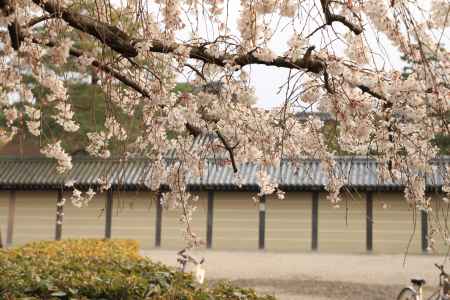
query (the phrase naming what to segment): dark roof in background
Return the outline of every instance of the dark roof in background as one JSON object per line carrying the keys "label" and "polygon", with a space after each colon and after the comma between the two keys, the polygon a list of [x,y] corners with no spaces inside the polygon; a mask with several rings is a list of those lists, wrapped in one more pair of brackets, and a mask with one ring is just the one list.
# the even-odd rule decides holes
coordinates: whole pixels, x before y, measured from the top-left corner
{"label": "dark roof in background", "polygon": [[9,143],[0,148],[0,156],[26,157],[32,157],[41,156],[40,151],[40,147],[38,143],[33,143],[28,141],[24,141],[22,144],[17,138],[15,139]]}
{"label": "dark roof in background", "polygon": [[[0,157],[0,190],[13,189],[35,190],[58,189],[64,188],[66,182],[73,181],[81,188],[93,187],[98,186],[98,179],[105,176],[114,188],[128,190],[147,190],[144,182],[152,170],[152,165],[150,160],[142,158],[134,158],[124,162],[112,159],[104,160],[77,157],[73,158],[73,169],[62,176],[56,172],[56,161],[44,158],[33,158],[21,159]],[[189,177],[187,183],[189,188],[195,190],[211,189],[220,190],[258,190],[258,185],[256,181],[257,165],[250,163],[239,166],[242,185],[239,185],[230,166],[224,165],[219,162],[210,161],[205,167],[202,177]],[[284,160],[281,166],[268,169],[268,173],[277,182],[283,190],[295,190],[299,191],[322,190],[327,181],[327,177],[322,170],[320,162],[316,160],[304,159],[295,164]],[[399,182],[380,182],[378,178],[377,163],[373,160],[362,157],[338,157],[335,172],[346,179],[345,183],[347,187],[359,190],[400,190],[404,187]],[[427,177],[427,187],[431,190],[440,190],[442,186],[447,167],[450,166],[450,157],[446,156],[431,162],[433,173]]]}

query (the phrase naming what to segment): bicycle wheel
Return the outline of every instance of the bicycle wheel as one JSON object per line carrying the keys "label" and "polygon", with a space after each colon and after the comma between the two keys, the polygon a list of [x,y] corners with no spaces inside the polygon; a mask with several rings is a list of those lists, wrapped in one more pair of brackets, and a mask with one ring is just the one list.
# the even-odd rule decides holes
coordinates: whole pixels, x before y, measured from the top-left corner
{"label": "bicycle wheel", "polygon": [[420,300],[418,299],[417,298],[417,294],[413,289],[409,288],[404,288],[399,294],[397,297],[397,300]]}

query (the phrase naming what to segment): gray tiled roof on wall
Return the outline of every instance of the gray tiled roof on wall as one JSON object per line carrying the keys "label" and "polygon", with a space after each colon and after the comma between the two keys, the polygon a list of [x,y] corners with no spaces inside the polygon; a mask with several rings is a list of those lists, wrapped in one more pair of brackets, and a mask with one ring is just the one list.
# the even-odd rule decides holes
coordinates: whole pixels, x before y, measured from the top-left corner
{"label": "gray tiled roof on wall", "polygon": [[[104,160],[73,157],[73,169],[66,174],[61,175],[56,172],[56,161],[44,158],[33,158],[21,159],[0,157],[0,190],[13,189],[58,189],[63,188],[65,183],[74,180],[79,187],[97,186],[99,177],[106,177],[114,188],[134,190],[139,189],[145,190],[144,180],[151,171],[151,161],[144,158],[134,158],[124,162],[112,159]],[[201,189],[234,190],[240,189],[257,190],[256,174],[258,170],[258,165],[250,163],[239,166],[239,175],[242,179],[242,186],[238,184],[232,169],[230,165],[224,165],[211,160],[206,166],[201,177],[189,177],[187,183],[189,188],[197,190]],[[305,159],[295,163],[285,160],[279,167],[269,168],[268,173],[284,190],[322,190],[327,181],[327,176],[322,170],[320,161]],[[344,178],[346,186],[360,190],[399,190],[403,188],[402,184],[395,182],[382,182],[378,179],[377,164],[374,160],[362,157],[338,157],[335,172]],[[441,189],[446,173],[446,169],[450,164],[450,157],[445,156],[431,162],[433,173],[427,177],[427,188],[435,190]]]}

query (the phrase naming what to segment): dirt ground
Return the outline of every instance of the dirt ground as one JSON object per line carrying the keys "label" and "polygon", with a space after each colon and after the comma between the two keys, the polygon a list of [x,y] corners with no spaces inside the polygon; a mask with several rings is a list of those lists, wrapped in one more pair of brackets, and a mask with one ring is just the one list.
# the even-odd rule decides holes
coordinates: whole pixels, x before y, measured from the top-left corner
{"label": "dirt ground", "polygon": [[[433,264],[446,262],[443,257],[427,255],[417,256],[407,256],[404,264],[404,255],[346,255],[314,253],[289,253],[255,252],[211,251],[199,251],[192,254],[196,257],[206,257],[206,278],[213,282],[220,279],[228,279],[237,283],[242,286],[252,287],[263,293],[274,295],[281,300],[329,300],[333,299],[352,300],[357,299],[378,300],[395,299],[402,287],[408,284],[411,277],[421,277],[427,280],[426,294],[430,293],[436,286],[438,282],[438,273]],[[152,259],[171,265],[176,265],[176,251],[160,250],[152,250],[143,252]]]}

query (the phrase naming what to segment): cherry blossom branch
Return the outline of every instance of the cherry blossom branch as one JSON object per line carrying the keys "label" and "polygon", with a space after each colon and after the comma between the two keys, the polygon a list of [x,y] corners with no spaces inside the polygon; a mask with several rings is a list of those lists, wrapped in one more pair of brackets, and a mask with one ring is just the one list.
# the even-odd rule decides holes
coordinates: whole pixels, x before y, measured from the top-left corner
{"label": "cherry blossom branch", "polygon": [[327,25],[332,25],[333,22],[339,22],[341,23],[352,31],[357,35],[361,34],[363,31],[362,27],[360,25],[352,23],[345,17],[341,15],[333,14],[330,9],[330,5],[331,1],[329,0],[321,0],[320,2],[325,16],[325,20]]}
{"label": "cherry blossom branch", "polygon": [[[96,67],[105,72],[111,75],[124,84],[132,88],[143,96],[146,97],[150,97],[150,94],[137,83],[130,79],[114,69],[95,60],[92,62],[92,66]],[[229,154],[234,173],[238,172],[237,166],[233,152],[237,145],[232,148],[218,129],[216,133],[218,137]],[[202,133],[201,129],[195,126],[190,123],[186,123],[185,126],[188,132],[195,137]],[[71,48],[69,52],[71,56],[79,57],[83,55],[83,53],[75,48]],[[47,46],[54,46],[54,44],[47,44]]]}
{"label": "cherry blossom branch", "polygon": [[230,159],[233,169],[234,173],[237,173],[238,171],[238,170],[234,155],[234,149],[235,149],[237,145],[233,146],[234,147],[230,146],[228,142],[219,130],[216,130],[216,133],[219,139],[222,143],[225,148],[228,152],[230,157]]}
{"label": "cherry blossom branch", "polygon": [[56,2],[51,0],[47,1],[41,0],[33,0],[34,3],[52,15],[59,17],[66,21],[70,26],[87,33],[93,36],[114,50],[126,57],[134,57],[138,55],[137,49],[130,43],[131,39],[126,33],[115,26],[102,22],[88,16],[73,12]]}
{"label": "cherry blossom branch", "polygon": [[[149,92],[140,86],[139,84],[128,77],[124,75],[118,71],[96,60],[95,60],[90,64],[93,66],[111,75],[115,78],[120,81],[124,84],[132,88],[136,91],[140,93],[142,96],[150,98],[150,96]],[[79,57],[83,55],[83,53],[75,48],[71,48],[69,52],[69,54],[75,57]]]}
{"label": "cherry blossom branch", "polygon": [[[233,169],[233,172],[236,173],[238,172],[237,164],[235,159],[234,150],[239,144],[238,142],[235,146],[231,146],[220,130],[215,130],[215,133],[227,152],[228,152]],[[203,133],[201,129],[194,125],[190,123],[186,123],[185,126],[188,132],[195,137]],[[202,114],[202,118],[203,120],[211,122],[216,123],[219,121],[216,119],[212,119],[204,114]]]}
{"label": "cherry blossom branch", "polygon": [[[109,74],[126,85],[132,88],[143,96],[149,98],[150,94],[136,82],[122,74],[116,70],[94,59],[91,64],[91,65]],[[229,153],[234,172],[238,172],[233,151],[236,146],[231,147],[226,140],[219,130],[217,130],[216,133],[225,148]],[[188,132],[194,136],[197,136],[202,133],[200,129],[190,123],[186,123],[185,125]],[[72,47],[69,51],[70,56],[79,57],[83,56],[83,52],[79,50]],[[49,47],[54,47],[55,43],[51,42],[47,42],[45,45]],[[42,43],[36,39],[32,39],[34,43],[43,45]],[[21,35],[22,40],[24,35]]]}
{"label": "cherry blossom branch", "polygon": [[[43,0],[33,0],[34,3],[38,5],[50,14],[60,17],[71,26],[79,30],[91,35],[109,47],[125,57],[134,57],[138,55],[138,50],[136,47],[137,40],[134,40],[123,31],[116,27],[87,16],[71,11],[52,0],[45,1]],[[207,52],[207,48],[203,46],[198,46],[190,45],[189,58],[195,59],[220,66],[225,66],[228,62],[242,67],[246,65],[254,64],[258,64],[288,68],[302,68],[314,73],[320,73],[324,68],[324,62],[317,58],[311,59],[300,59],[292,61],[285,57],[278,57],[271,61],[267,61],[259,58],[252,52],[241,55],[224,55],[217,57]],[[152,40],[149,51],[159,53],[173,53],[181,44],[173,43],[168,44],[157,40]]]}
{"label": "cherry blossom branch", "polygon": [[[307,53],[303,57],[296,60],[292,60],[284,56],[279,56],[271,60],[266,60],[261,58],[253,51],[242,54],[223,54],[219,56],[215,56],[208,52],[207,48],[203,45],[183,45],[176,43],[166,43],[159,40],[150,40],[151,47],[147,50],[156,53],[175,53],[180,46],[186,46],[190,49],[188,55],[189,58],[198,60],[223,67],[228,64],[235,65],[242,67],[249,65],[261,65],[272,66],[291,69],[303,69],[309,72],[317,74],[324,73],[325,80],[325,87],[329,93],[334,91],[329,84],[325,61],[315,56],[311,55],[313,48],[308,49]],[[33,0],[33,2],[41,7],[47,12],[64,20],[71,26],[79,30],[91,35],[123,56],[128,58],[138,56],[138,51],[137,44],[140,40],[133,39],[123,31],[116,27],[87,16],[71,11],[52,0]],[[351,23],[341,16],[332,14],[329,10],[329,0],[321,0],[326,14],[327,22],[331,22],[337,21],[342,23],[358,34],[362,29],[356,25]],[[363,86],[364,92],[368,92],[373,96],[381,99],[378,94],[370,90],[367,86]]]}
{"label": "cherry blossom branch", "polygon": [[[98,61],[99,60],[93,60],[91,65],[109,74],[124,84],[135,90],[137,92],[141,94],[142,96],[150,98],[150,93],[139,85],[138,83],[111,67]],[[73,47],[69,51],[70,55],[77,58],[83,56],[84,54],[83,52]],[[55,47],[55,42],[48,42],[44,45],[50,47]],[[32,39],[33,43],[43,45],[43,43],[36,39]]]}
{"label": "cherry blossom branch", "polygon": [[[125,57],[134,57],[138,55],[138,51],[135,45],[137,41],[133,41],[125,32],[116,27],[87,16],[79,14],[61,6],[51,0],[46,1],[40,0],[33,0],[33,2],[41,7],[50,14],[61,17],[64,20],[71,26],[77,29],[93,36],[109,47]],[[228,62],[242,67],[251,64],[258,64],[288,68],[302,68],[314,73],[319,73],[323,71],[325,66],[324,62],[317,58],[313,58],[309,56],[295,61],[291,61],[285,57],[278,57],[271,61],[267,61],[257,57],[253,51],[242,55],[224,55],[216,57],[208,53],[204,46],[191,46],[190,47],[189,57],[220,66],[225,66]],[[173,53],[180,45],[176,43],[166,44],[157,40],[151,41],[152,46],[148,51],[159,53]]]}
{"label": "cherry blossom branch", "polygon": [[45,15],[43,16],[37,17],[32,19],[28,22],[26,26],[29,27],[33,27],[33,26],[38,24],[44,21],[51,19],[55,17],[54,15]]}
{"label": "cherry blossom branch", "polygon": [[197,74],[203,81],[207,82],[207,79],[206,78],[201,71],[200,71],[196,68],[190,64],[189,63],[185,63],[184,65],[189,68]]}
{"label": "cherry blossom branch", "polygon": [[[91,65],[109,74],[126,85],[130,87],[143,96],[149,98],[150,94],[136,82],[130,79],[116,70],[94,59],[91,64]],[[234,173],[238,172],[237,166],[234,155],[233,151],[237,145],[231,147],[219,130],[217,130],[216,133],[218,137],[227,151],[228,151],[233,168]],[[195,137],[202,134],[202,130],[190,123],[185,124],[186,129],[189,133]],[[75,57],[79,57],[83,56],[83,52],[79,50],[72,47],[69,51],[69,54]],[[52,42],[49,42],[45,45],[49,47],[53,47],[56,45]],[[43,44],[36,40],[33,40],[34,43]]]}
{"label": "cherry blossom branch", "polygon": [[[150,94],[136,82],[112,68],[94,59],[91,64],[91,65],[109,74],[126,85],[132,88],[143,96],[146,97],[150,97]],[[18,23],[13,21],[13,24],[9,25],[8,28],[10,35],[12,45],[15,50],[18,50],[22,41],[23,41],[25,37]],[[8,0],[0,0],[0,9],[4,14],[12,12],[9,6]],[[72,47],[69,51],[69,55],[76,57],[81,57],[83,54],[83,52],[77,49]],[[53,16],[46,16],[41,18],[37,18],[28,23],[28,27],[32,26],[37,23],[44,20],[51,18]],[[49,47],[54,47],[56,43],[48,42],[44,44]],[[38,40],[33,38],[32,41],[37,44],[43,45],[43,43]]]}

